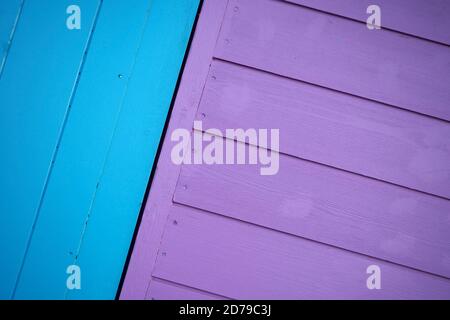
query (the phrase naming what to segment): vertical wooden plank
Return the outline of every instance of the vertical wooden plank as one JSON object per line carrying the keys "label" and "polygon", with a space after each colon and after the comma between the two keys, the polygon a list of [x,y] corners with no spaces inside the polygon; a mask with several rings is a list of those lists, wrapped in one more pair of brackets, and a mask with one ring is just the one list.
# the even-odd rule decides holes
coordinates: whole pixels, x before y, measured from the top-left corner
{"label": "vertical wooden plank", "polygon": [[[114,298],[123,270],[147,184],[177,80],[200,0],[152,0],[148,21],[136,59],[134,71],[130,80],[120,116],[109,149],[97,193],[93,202],[88,225],[82,239],[78,260],[74,262],[89,272],[84,275],[85,290],[70,291],[68,297],[72,299]],[[104,268],[98,269],[102,264]]]}
{"label": "vertical wooden plank", "polygon": [[16,24],[20,16],[23,0],[11,0],[7,1],[3,1],[0,4],[0,78],[2,73],[3,68],[11,43],[12,38],[15,30]]}
{"label": "vertical wooden plank", "polygon": [[[66,267],[72,264],[78,251],[79,241],[97,184],[101,168],[114,127],[114,123],[120,111],[122,100],[126,90],[136,52],[140,42],[149,4],[148,0],[141,0],[134,6],[126,5],[124,1],[103,1],[84,67],[73,102],[46,192],[20,280],[18,284],[15,298],[47,298],[64,299],[66,290]],[[42,252],[47,253],[43,259]],[[42,276],[36,277],[36,272]]]}
{"label": "vertical wooden plank", "polygon": [[[0,269],[0,297],[7,298],[11,296],[28,243],[57,144],[90,34],[99,1],[81,0],[62,0],[57,2],[49,0],[27,0],[24,4],[21,15],[0,81],[0,145],[2,149],[2,156],[0,160],[0,191],[2,195],[0,199],[0,259],[2,263]],[[82,30],[69,30],[66,26],[67,13],[66,8],[73,3],[82,7]]]}
{"label": "vertical wooden plank", "polygon": [[[45,196],[39,218],[15,298],[100,299],[111,299],[115,296],[137,217],[152,165],[196,11],[198,0],[187,1],[139,0],[131,7],[127,1],[104,0],[83,71]],[[69,291],[66,287],[66,267],[74,263],[81,267],[81,290]],[[36,280],[35,273],[41,273],[41,277]],[[48,252],[43,260],[42,252]]]}
{"label": "vertical wooden plank", "polygon": [[179,173],[180,167],[173,164],[170,159],[171,144],[170,139],[170,132],[176,128],[191,128],[194,117],[206,79],[215,44],[227,4],[228,0],[205,0],[201,9],[201,14],[183,75],[166,136],[159,160],[162,165],[158,167],[150,192],[149,197],[134,248],[121,294],[121,299],[144,299],[151,279],[151,275],[165,224],[167,220],[168,209],[171,205],[173,193]]}

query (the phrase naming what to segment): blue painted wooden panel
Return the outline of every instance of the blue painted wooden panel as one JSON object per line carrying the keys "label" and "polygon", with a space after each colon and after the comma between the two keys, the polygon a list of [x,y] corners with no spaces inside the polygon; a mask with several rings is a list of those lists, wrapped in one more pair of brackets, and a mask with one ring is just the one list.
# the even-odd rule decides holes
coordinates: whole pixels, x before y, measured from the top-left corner
{"label": "blue painted wooden panel", "polygon": [[[0,159],[0,243],[0,298],[11,297],[39,208],[41,198],[70,101],[99,2],[88,0],[63,0],[59,1],[45,0],[27,0],[24,4],[0,81],[0,145],[3,153]],[[83,7],[83,26],[81,30],[68,30],[66,26],[66,8],[71,4],[77,4]]]}
{"label": "blue painted wooden panel", "polygon": [[1,75],[6,56],[9,49],[11,40],[14,33],[16,24],[20,15],[23,0],[11,0],[7,1],[3,1],[0,5],[0,77]]}
{"label": "blue painted wooden panel", "polygon": [[70,291],[68,298],[112,298],[116,292],[142,201],[178,76],[200,0],[154,0],[149,11],[149,23],[143,35],[143,39],[136,57],[135,67],[129,83],[127,94],[105,165],[97,194],[94,202],[88,227],[83,236],[77,264],[84,270],[95,270],[83,275],[85,286],[82,291]]}
{"label": "blue painted wooden panel", "polygon": [[[151,169],[197,9],[198,0],[139,0],[131,7],[127,1],[103,0],[93,36],[58,151],[23,270],[14,298],[99,299],[114,299]],[[66,287],[66,267],[74,263],[81,267],[81,290],[69,291]]]}

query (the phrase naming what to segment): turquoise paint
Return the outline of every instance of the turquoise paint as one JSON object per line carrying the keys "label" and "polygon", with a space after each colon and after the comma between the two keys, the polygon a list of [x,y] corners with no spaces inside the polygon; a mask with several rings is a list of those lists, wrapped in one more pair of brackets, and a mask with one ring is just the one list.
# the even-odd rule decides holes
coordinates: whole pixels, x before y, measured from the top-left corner
{"label": "turquoise paint", "polygon": [[23,0],[11,0],[7,1],[2,1],[0,4],[0,76],[2,71],[10,45],[14,32],[16,24],[20,15]]}
{"label": "turquoise paint", "polygon": [[178,77],[199,4],[199,0],[158,0],[152,2],[146,27],[135,63],[134,71],[131,76],[121,115],[112,141],[95,202],[93,203],[92,216],[81,243],[81,248],[77,262],[83,270],[95,270],[95,272],[84,273],[85,290],[68,292],[68,298],[85,299],[96,298],[109,299],[114,297],[120,279],[147,184]]}
{"label": "turquoise paint", "polygon": [[[94,18],[99,1],[85,0],[63,0],[59,1],[47,0],[26,0],[23,7],[0,79],[0,144],[2,152],[0,159],[0,292],[0,298],[11,298],[38,212],[39,206],[66,115]],[[66,7],[73,3],[83,6],[84,28],[71,32],[65,27]]]}
{"label": "turquoise paint", "polygon": [[[199,0],[138,0],[131,7],[127,0],[103,0],[90,45],[55,159],[34,231],[14,297],[18,299],[111,299],[115,296],[150,173],[197,10]],[[72,264],[80,265],[81,271],[81,290],[66,290],[66,267]]]}

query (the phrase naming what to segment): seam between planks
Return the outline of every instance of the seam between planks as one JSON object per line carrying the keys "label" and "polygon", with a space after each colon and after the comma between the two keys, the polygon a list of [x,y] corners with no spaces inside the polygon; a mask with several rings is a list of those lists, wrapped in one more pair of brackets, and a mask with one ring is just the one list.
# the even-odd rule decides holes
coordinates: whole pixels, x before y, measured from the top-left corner
{"label": "seam between planks", "polygon": [[4,72],[3,71],[4,67],[6,64],[9,53],[12,43],[13,42],[16,29],[21,16],[25,1],[26,0],[22,0],[22,1],[19,7],[17,15],[12,28],[10,34],[5,52],[5,54],[0,64],[0,80]]}
{"label": "seam between planks", "polygon": [[200,293],[204,293],[204,294],[216,296],[218,298],[230,300],[236,300],[236,299],[219,294],[209,291],[202,289],[197,288],[192,286],[181,283],[167,279],[157,276],[152,276],[152,280],[159,282],[170,284],[172,285],[184,287]]}
{"label": "seam between planks", "polygon": [[[234,140],[227,137],[217,135],[213,133],[207,133],[207,134],[227,140],[243,143],[249,146],[253,146],[259,149],[263,149],[268,151],[275,152],[288,157],[313,163],[333,169],[345,172],[356,175],[361,177],[366,178],[384,183],[409,190],[423,194],[441,199],[443,200],[450,201],[450,198],[417,189],[399,184],[394,182],[388,181],[378,178],[366,175],[365,174],[352,171],[314,160],[294,155],[278,150],[273,150],[269,148],[265,148],[258,145],[252,144],[247,141],[242,141],[234,139]],[[207,129],[200,132],[206,133]],[[194,129],[194,131],[200,131]],[[177,183],[179,179],[178,177]]]}
{"label": "seam between planks", "polygon": [[299,82],[332,91],[337,93],[344,94],[349,96],[358,98],[384,105],[385,106],[407,112],[424,117],[431,118],[431,119],[441,121],[447,124],[450,124],[450,120],[443,119],[432,115],[423,113],[413,110],[404,108],[400,106],[395,105],[374,99],[369,98],[349,92],[344,91],[332,88],[312,82],[307,81],[302,79],[298,79],[290,76],[279,74],[273,71],[266,70],[253,66],[251,66],[231,60],[227,60],[220,57],[214,56],[214,60],[220,61],[226,63],[232,64],[271,75],[282,78]]}
{"label": "seam between planks", "polygon": [[24,267],[27,254],[28,254],[36,226],[40,213],[50,178],[52,174],[55,161],[65,129],[75,95],[77,91],[80,78],[84,68],[86,57],[90,47],[93,35],[95,31],[99,14],[102,8],[103,0],[99,0],[99,4],[95,13],[92,25],[88,37],[78,70],[75,81],[70,94],[67,107],[63,118],[63,122],[60,130],[58,134],[57,143],[53,151],[51,158],[51,162],[46,176],[36,212],[24,254],[20,266],[19,272],[16,279],[11,297],[13,299],[14,299],[17,289]]}
{"label": "seam between planks", "polygon": [[203,3],[204,0],[199,0],[196,15],[191,30],[189,38],[183,58],[183,59],[171,99],[168,111],[164,121],[164,126],[158,143],[158,147],[155,156],[147,183],[145,192],[141,202],[141,206],[139,212],[133,232],[133,236],[128,249],[126,258],[119,283],[114,300],[119,300],[122,289],[125,281],[126,275],[131,259],[132,254],[137,238],[140,225],[144,214],[147,201],[149,197],[150,191],[157,169],[157,164],[159,160],[162,149],[165,136],[168,130],[169,121],[170,121],[178,90],[180,86],[185,67],[195,31]]}
{"label": "seam between planks", "polygon": [[[304,4],[296,3],[289,0],[276,0],[276,1],[282,2],[288,5],[296,6],[301,7],[305,9],[310,10],[337,17],[345,19],[362,24],[366,25],[366,22],[353,18],[336,13],[328,11],[321,9],[311,7]],[[421,40],[444,46],[446,47],[450,47],[450,44],[427,38],[421,36],[406,32],[387,27],[383,25],[382,29],[388,30],[399,34],[405,36],[412,37]]]}
{"label": "seam between planks", "polygon": [[[86,218],[83,224],[83,228],[80,235],[78,247],[74,256],[74,260],[73,264],[76,265],[81,251],[85,233],[88,226],[91,215],[91,212],[94,205],[99,187],[104,175],[107,160],[108,160],[113,142],[116,134],[118,124],[121,117],[125,100],[128,94],[128,90],[130,82],[134,73],[136,64],[137,58],[140,52],[144,37],[145,32],[147,29],[151,12],[151,8],[153,4],[153,0],[148,0],[148,7],[147,7],[145,20],[139,37],[139,41],[133,58],[132,63],[130,70],[129,76],[127,76],[127,80],[124,89],[124,91],[120,99],[120,106],[114,121],[114,127],[111,134],[108,144],[108,148],[104,159],[103,160],[101,168],[100,175],[97,181],[96,187],[92,196],[86,216]],[[66,288],[64,297],[66,300],[69,293],[69,289]]]}
{"label": "seam between planks", "polygon": [[423,270],[400,263],[381,258],[368,254],[352,250],[342,247],[334,245],[330,243],[323,242],[316,240],[308,238],[304,236],[297,235],[284,231],[252,222],[247,220],[243,220],[235,217],[233,217],[212,211],[200,208],[192,205],[176,202],[174,202],[173,206],[192,208],[200,213],[220,217],[224,219],[231,220],[255,227],[264,229],[273,232],[286,235],[290,237],[302,239],[311,242],[336,249],[345,251],[354,254],[363,256],[371,259],[375,259],[381,261],[395,265],[412,270],[413,270],[439,278],[450,280],[450,277]]}
{"label": "seam between planks", "polygon": [[[209,63],[208,72],[206,73],[201,92],[199,95],[198,103],[195,109],[192,114],[195,121],[195,116],[199,108],[208,80],[208,76],[214,57],[214,52],[220,36],[222,28],[229,5],[229,0],[227,0],[227,3],[222,14],[222,18],[218,32],[217,31],[215,42],[213,46],[212,53]],[[169,219],[169,214],[168,214],[164,223],[163,230],[160,237],[158,248],[157,252],[154,258],[153,267],[150,274],[150,278],[147,284],[147,287],[145,292],[145,296],[147,296],[149,291],[153,273],[156,266],[156,262],[158,258],[159,251],[167,229],[166,227],[168,223]],[[174,197],[176,189],[179,179],[181,175],[181,166],[177,168],[178,172],[177,177],[175,182],[170,204],[171,206],[174,202]],[[202,1],[200,10],[204,9],[203,8],[204,1]],[[193,34],[198,30],[193,30],[192,32]],[[160,139],[165,140],[165,136]],[[177,96],[178,92],[174,94]]]}

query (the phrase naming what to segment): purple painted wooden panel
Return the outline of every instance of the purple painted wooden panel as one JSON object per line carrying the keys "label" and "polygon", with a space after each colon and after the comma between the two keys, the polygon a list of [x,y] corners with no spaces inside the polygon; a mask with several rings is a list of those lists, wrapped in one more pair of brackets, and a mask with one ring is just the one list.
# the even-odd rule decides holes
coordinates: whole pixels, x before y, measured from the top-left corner
{"label": "purple painted wooden panel", "polygon": [[[156,276],[236,299],[311,299],[315,298],[394,299],[404,298],[413,299],[449,298],[450,294],[450,280],[442,278],[315,242],[262,228],[253,225],[184,207],[173,206],[171,212],[154,272]],[[384,286],[381,290],[367,290],[366,285],[366,268],[370,265],[377,265],[381,268]],[[180,261],[190,268],[180,267]]]}
{"label": "purple painted wooden panel", "polygon": [[445,122],[349,95],[259,71],[214,60],[197,115],[197,120],[203,120],[203,129],[214,128],[280,128],[281,141],[280,152],[307,159],[444,197],[450,198],[450,125]]}
{"label": "purple painted wooden panel", "polygon": [[157,278],[153,278],[150,284],[148,292],[147,300],[221,300],[225,298],[198,290],[194,289],[174,283]]}
{"label": "purple painted wooden panel", "polygon": [[332,168],[315,163],[281,155],[278,174],[270,176],[260,176],[258,165],[193,165],[183,166],[174,198],[175,202],[254,223],[300,236],[394,262],[422,270],[450,277],[450,201]]}
{"label": "purple painted wooden panel", "polygon": [[369,5],[375,4],[380,7],[382,15],[381,23],[383,28],[388,28],[445,44],[450,44],[450,21],[449,17],[450,11],[450,2],[447,0],[379,0],[375,1],[371,0],[341,0],[337,1],[323,0],[286,0],[286,1],[347,17],[366,23],[368,15],[366,11]]}
{"label": "purple painted wooden panel", "polygon": [[450,120],[450,91],[448,85],[450,81],[450,47],[403,35],[384,29],[371,31],[363,24],[343,18],[274,0],[231,0],[214,56],[222,59],[269,71],[281,75],[301,80],[432,116]]}
{"label": "purple painted wooden panel", "polygon": [[[449,236],[448,166],[445,161],[449,153],[448,137],[450,116],[448,87],[450,60],[449,47],[389,30],[369,31],[362,23],[282,1],[257,0],[205,0],[174,107],[121,295],[122,299],[200,297],[204,294],[220,298],[389,298],[450,298]],[[280,172],[273,176],[260,176],[259,166],[204,165],[178,166],[171,161],[171,132],[180,128],[191,130],[196,116],[204,122],[204,127],[280,128],[281,149]],[[366,268],[372,264],[380,266],[382,271],[382,290],[368,290]]]}

